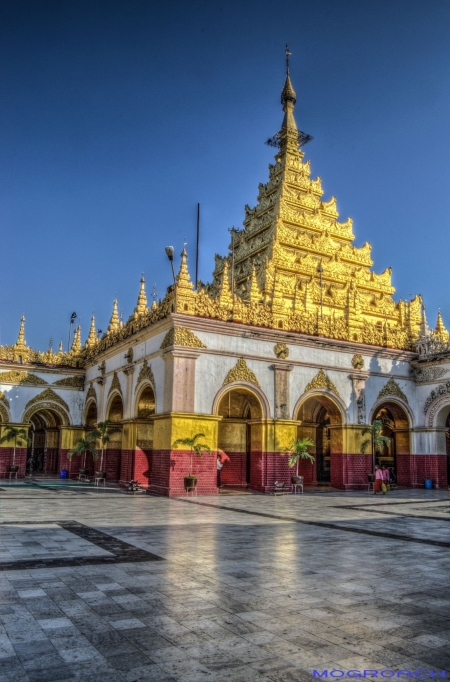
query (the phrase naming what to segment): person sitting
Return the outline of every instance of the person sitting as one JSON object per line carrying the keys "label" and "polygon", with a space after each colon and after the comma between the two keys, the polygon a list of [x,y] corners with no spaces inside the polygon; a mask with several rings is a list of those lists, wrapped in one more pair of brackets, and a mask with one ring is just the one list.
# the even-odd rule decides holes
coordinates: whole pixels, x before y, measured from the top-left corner
{"label": "person sitting", "polygon": [[383,476],[382,471],[378,465],[376,465],[375,468],[375,473],[374,492],[375,496],[377,493],[382,492],[382,488]]}

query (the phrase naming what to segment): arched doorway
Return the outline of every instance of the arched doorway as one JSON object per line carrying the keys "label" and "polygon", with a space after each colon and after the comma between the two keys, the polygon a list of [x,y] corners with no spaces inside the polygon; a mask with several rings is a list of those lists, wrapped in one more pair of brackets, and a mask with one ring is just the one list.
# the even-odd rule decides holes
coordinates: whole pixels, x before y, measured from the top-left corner
{"label": "arched doorway", "polygon": [[[237,386],[230,389],[221,396],[217,408],[217,414],[222,417],[218,429],[218,448],[226,453],[231,460],[224,465],[221,474],[221,481],[223,485],[247,486],[252,484],[252,452],[259,456],[262,451],[262,425],[254,421],[260,421],[263,417],[263,408],[259,397],[249,388]],[[255,478],[255,487],[260,487],[259,479]]]}
{"label": "arched doorway", "polygon": [[93,400],[91,400],[88,405],[85,414],[85,425],[89,431],[90,430],[94,429],[97,423],[98,419],[98,414],[96,402]]}
{"label": "arched doorway", "polygon": [[404,454],[409,455],[411,451],[410,448],[410,424],[407,412],[402,406],[393,401],[385,401],[376,407],[373,412],[372,421],[379,420],[383,423],[382,434],[390,439],[390,446],[385,444],[382,451],[376,448],[375,455],[375,463],[393,470],[398,477],[398,461],[397,456]]}
{"label": "arched doorway", "polygon": [[62,422],[60,415],[50,409],[44,409],[34,412],[30,417],[30,423],[29,432],[30,444],[27,450],[27,460],[26,469],[27,473],[34,476],[39,475],[53,475],[57,473],[58,465],[58,459],[60,444],[60,429]]}
{"label": "arched doorway", "polygon": [[324,485],[330,485],[332,477],[332,466],[333,454],[340,456],[343,452],[343,436],[342,431],[343,417],[340,409],[334,400],[327,395],[319,393],[309,396],[300,403],[296,415],[296,419],[299,423],[297,433],[299,439],[308,438],[315,444],[311,450],[315,455],[315,461],[314,465],[305,462],[301,467],[301,474],[305,479],[305,483],[316,483]]}
{"label": "arched doorway", "polygon": [[152,385],[148,384],[141,388],[136,400],[135,409],[136,423],[137,427],[136,442],[136,450],[134,454],[134,461],[129,462],[130,470],[129,477],[135,479],[141,484],[148,486],[151,481],[152,456],[153,448],[154,417],[156,410],[156,404],[155,393]]}
{"label": "arched doorway", "polygon": [[106,419],[114,422],[113,426],[121,429],[116,433],[112,434],[104,452],[103,463],[103,468],[106,472],[107,480],[113,480],[118,481],[121,477],[122,439],[121,423],[124,410],[122,396],[117,392],[111,399],[107,408]]}

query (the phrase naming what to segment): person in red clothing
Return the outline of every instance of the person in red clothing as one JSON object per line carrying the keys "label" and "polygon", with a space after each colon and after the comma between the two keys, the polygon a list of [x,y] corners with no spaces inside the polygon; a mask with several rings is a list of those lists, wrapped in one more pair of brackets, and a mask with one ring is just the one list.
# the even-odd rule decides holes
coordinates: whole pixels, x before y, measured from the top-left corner
{"label": "person in red clothing", "polygon": [[382,489],[383,475],[382,471],[378,465],[376,465],[375,468],[375,475],[374,490],[374,494],[377,494],[378,492],[382,492]]}

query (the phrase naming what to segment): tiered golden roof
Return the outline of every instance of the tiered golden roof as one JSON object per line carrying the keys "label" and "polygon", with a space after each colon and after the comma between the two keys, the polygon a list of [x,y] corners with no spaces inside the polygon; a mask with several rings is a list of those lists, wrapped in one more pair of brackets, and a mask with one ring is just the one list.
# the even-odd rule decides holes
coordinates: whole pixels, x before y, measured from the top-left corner
{"label": "tiered golden roof", "polygon": [[[284,115],[281,131],[275,136],[279,146],[274,164],[269,165],[269,182],[260,184],[256,207],[246,206],[242,230],[233,228],[229,254],[217,256],[212,282],[195,290],[189,276],[186,249],[182,251],[180,269],[174,285],[169,288],[164,299],[148,308],[143,276],[136,307],[125,325],[119,322],[116,300],[108,330],[100,340],[96,338],[94,319],[86,346],[81,350],[81,331],[76,331],[71,353],[52,356],[52,363],[59,356],[67,364],[78,364],[81,358],[89,360],[107,348],[174,312],[221,320],[233,321],[264,327],[401,349],[414,350],[414,341],[420,334],[422,297],[417,296],[411,301],[394,302],[390,268],[378,274],[372,270],[371,245],[355,246],[351,217],[340,223],[335,197],[324,201],[321,178],[311,178],[310,165],[299,145],[301,138],[294,117],[296,94],[287,72],[281,98]],[[22,327],[17,344],[10,347],[0,347],[0,359],[16,359],[25,336]],[[436,334],[448,339],[448,334],[439,315]],[[40,358],[47,356],[33,351]]]}

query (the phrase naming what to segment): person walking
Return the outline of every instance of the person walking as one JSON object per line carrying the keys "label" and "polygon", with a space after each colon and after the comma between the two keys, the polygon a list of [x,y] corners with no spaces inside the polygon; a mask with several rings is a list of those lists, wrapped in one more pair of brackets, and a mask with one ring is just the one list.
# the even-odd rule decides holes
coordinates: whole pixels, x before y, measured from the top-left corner
{"label": "person walking", "polygon": [[374,492],[375,496],[378,492],[382,492],[382,490],[383,476],[382,471],[378,465],[376,465],[375,468],[375,473]]}
{"label": "person walking", "polygon": [[383,475],[382,482],[386,486],[386,491],[383,490],[383,495],[387,491],[390,491],[390,473],[388,468],[384,465],[382,467],[382,477]]}
{"label": "person walking", "polygon": [[223,464],[222,464],[220,455],[218,453],[217,458],[217,487],[220,488],[221,486],[221,471],[223,467]]}

